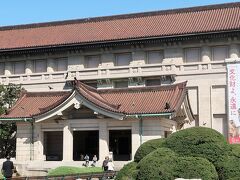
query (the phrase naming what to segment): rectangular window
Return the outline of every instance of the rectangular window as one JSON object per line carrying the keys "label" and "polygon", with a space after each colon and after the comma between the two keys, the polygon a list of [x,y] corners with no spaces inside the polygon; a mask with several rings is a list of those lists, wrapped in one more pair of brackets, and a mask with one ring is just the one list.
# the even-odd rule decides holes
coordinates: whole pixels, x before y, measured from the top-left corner
{"label": "rectangular window", "polygon": [[0,75],[4,75],[5,73],[5,63],[0,63]]}
{"label": "rectangular window", "polygon": [[147,63],[149,64],[153,64],[162,63],[164,56],[163,57],[163,52],[161,51],[151,51],[147,52]]}
{"label": "rectangular window", "polygon": [[100,56],[96,56],[98,55],[94,56],[86,56],[85,59],[85,67],[88,68],[98,68],[100,63]]}
{"label": "rectangular window", "polygon": [[36,73],[40,73],[47,72],[47,61],[45,60],[35,60],[34,63],[35,68],[34,66],[34,72]]}
{"label": "rectangular window", "polygon": [[161,80],[159,79],[146,79],[145,81],[145,85],[148,86],[156,86],[161,85]]}
{"label": "rectangular window", "polygon": [[115,65],[118,66],[128,66],[132,60],[132,56],[131,53],[125,53],[123,54],[116,54],[115,57]]}
{"label": "rectangular window", "polygon": [[215,46],[217,47],[213,47],[212,50],[212,60],[215,61],[222,61],[226,59],[227,57],[228,59],[228,47],[226,46]]}
{"label": "rectangular window", "polygon": [[15,61],[17,62],[13,62],[13,74],[25,74],[25,61]]}
{"label": "rectangular window", "polygon": [[67,71],[68,62],[66,58],[57,58],[59,59],[55,59],[55,66],[54,70],[57,71]]}
{"label": "rectangular window", "polygon": [[200,60],[200,48],[189,48],[185,49],[185,61],[186,63],[195,62],[199,62]]}
{"label": "rectangular window", "polygon": [[127,88],[128,86],[128,81],[115,81],[114,84],[114,88]]}

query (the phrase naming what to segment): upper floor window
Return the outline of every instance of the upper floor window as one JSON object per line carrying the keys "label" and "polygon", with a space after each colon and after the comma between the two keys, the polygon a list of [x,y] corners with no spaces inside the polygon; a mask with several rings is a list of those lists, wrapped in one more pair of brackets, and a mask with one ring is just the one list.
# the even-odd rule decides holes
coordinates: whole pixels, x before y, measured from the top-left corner
{"label": "upper floor window", "polygon": [[86,56],[85,59],[85,67],[88,68],[98,68],[98,67],[100,63],[100,56],[96,55],[92,56]]}
{"label": "upper floor window", "polygon": [[153,64],[162,63],[164,57],[163,55],[163,51],[151,51],[147,52],[147,64]]}
{"label": "upper floor window", "polygon": [[5,63],[1,62],[0,65],[0,75],[4,75],[5,73]]}
{"label": "upper floor window", "polygon": [[123,54],[116,54],[115,57],[115,65],[118,66],[128,66],[132,60],[132,56],[131,53],[125,53]]}
{"label": "upper floor window", "polygon": [[68,62],[66,58],[57,58],[59,59],[55,59],[55,65],[54,70],[57,71],[67,71]]}
{"label": "upper floor window", "polygon": [[228,47],[226,46],[215,46],[217,47],[212,47],[212,60],[215,61],[221,61],[226,59],[227,57],[228,59]]}
{"label": "upper floor window", "polygon": [[35,60],[34,63],[34,72],[36,73],[40,73],[47,72],[47,61],[44,59],[40,60]]}
{"label": "upper floor window", "polygon": [[128,86],[128,81],[115,81],[114,84],[114,88],[127,88]]}
{"label": "upper floor window", "polygon": [[158,78],[156,79],[146,79],[145,82],[145,86],[154,86],[161,85],[161,81],[159,77],[159,80]]}
{"label": "upper floor window", "polygon": [[190,62],[199,62],[200,60],[200,48],[186,48],[185,51],[185,62],[189,63]]}
{"label": "upper floor window", "polygon": [[25,61],[18,61],[14,62],[12,62],[13,64],[12,63],[13,67],[13,74],[25,74]]}

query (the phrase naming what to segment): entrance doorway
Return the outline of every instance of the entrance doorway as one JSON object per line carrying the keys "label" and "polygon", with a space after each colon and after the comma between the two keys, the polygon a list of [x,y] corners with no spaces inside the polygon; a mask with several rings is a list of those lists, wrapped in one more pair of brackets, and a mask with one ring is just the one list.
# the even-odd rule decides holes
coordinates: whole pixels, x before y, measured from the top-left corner
{"label": "entrance doorway", "polygon": [[76,161],[83,161],[86,154],[87,153],[89,157],[91,161],[94,155],[97,155],[98,159],[99,157],[99,131],[95,130],[91,130],[93,131],[74,131],[73,134],[73,160]]}
{"label": "entrance doorway", "polygon": [[63,132],[61,131],[51,131],[47,132],[44,132],[44,153],[46,156],[46,160],[49,161],[61,161],[63,158]]}
{"label": "entrance doorway", "polygon": [[131,130],[110,130],[109,133],[109,150],[113,152],[113,160],[116,161],[126,161],[131,160],[131,154],[132,150],[131,145]]}

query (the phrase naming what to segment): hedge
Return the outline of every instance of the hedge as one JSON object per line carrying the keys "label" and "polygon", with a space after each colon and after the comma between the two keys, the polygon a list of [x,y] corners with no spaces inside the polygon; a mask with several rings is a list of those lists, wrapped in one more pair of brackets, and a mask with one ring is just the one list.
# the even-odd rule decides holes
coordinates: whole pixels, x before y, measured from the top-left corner
{"label": "hedge", "polygon": [[144,157],[148,154],[150,153],[158,148],[163,147],[163,142],[164,144],[165,140],[164,138],[159,138],[161,139],[156,139],[150,140],[142,144],[138,149],[135,154],[134,159],[135,162],[138,162]]}
{"label": "hedge", "polygon": [[209,128],[199,127],[193,127],[191,128],[185,129],[172,134],[171,136],[166,139],[165,143],[166,147],[170,148],[172,150],[180,155],[184,155],[189,156],[206,158],[207,159],[215,165],[219,164],[219,163],[223,162],[224,157],[229,153],[231,149],[228,144],[224,136],[218,132],[214,130]]}
{"label": "hedge", "polygon": [[127,164],[118,172],[116,177],[115,180],[135,180],[137,176],[138,171],[136,167],[137,167],[137,163],[135,162],[131,162]]}
{"label": "hedge", "polygon": [[139,163],[137,167],[139,170],[137,177],[138,180],[146,180],[153,179],[165,180],[179,178],[200,178],[203,180],[218,180],[218,175],[213,164],[206,159],[198,157],[180,157],[169,149],[165,148],[159,148],[142,159]]}

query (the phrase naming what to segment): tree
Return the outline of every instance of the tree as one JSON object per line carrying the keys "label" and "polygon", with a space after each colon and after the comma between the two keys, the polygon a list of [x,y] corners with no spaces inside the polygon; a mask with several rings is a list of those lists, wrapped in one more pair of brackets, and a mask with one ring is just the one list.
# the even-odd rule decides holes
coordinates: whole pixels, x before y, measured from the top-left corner
{"label": "tree", "polygon": [[[0,158],[3,158],[7,156],[8,155],[12,157],[15,157],[16,143],[16,123],[7,121],[6,122],[2,121],[0,123],[0,145],[1,143],[0,150]],[[12,107],[16,101],[19,96],[21,91],[21,87],[18,85],[11,84],[4,86],[5,85],[0,85],[0,115],[6,113],[8,109]]]}

